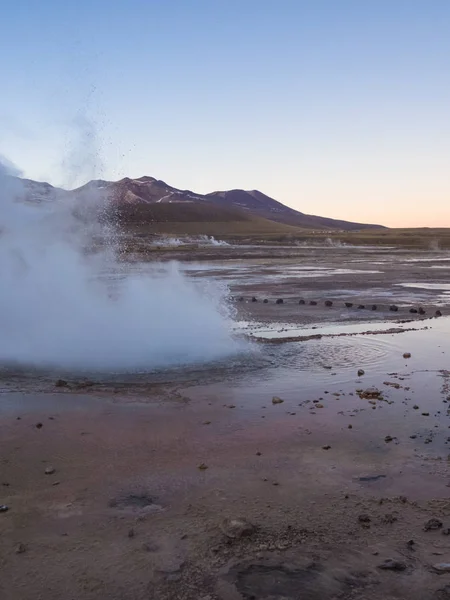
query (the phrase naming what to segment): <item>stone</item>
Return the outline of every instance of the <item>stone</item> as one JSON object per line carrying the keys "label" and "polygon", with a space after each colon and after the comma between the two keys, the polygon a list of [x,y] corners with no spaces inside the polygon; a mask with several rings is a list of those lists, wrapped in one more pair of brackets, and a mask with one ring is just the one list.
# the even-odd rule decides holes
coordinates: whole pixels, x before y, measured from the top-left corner
{"label": "stone", "polygon": [[15,553],[18,554],[22,554],[26,552],[26,547],[23,543],[19,543],[16,547],[15,549]]}
{"label": "stone", "polygon": [[9,509],[10,508],[6,505],[0,505],[0,513],[5,512],[7,512]]}
{"label": "stone", "polygon": [[371,306],[371,310],[374,311],[376,311],[378,307],[377,308],[377,304],[376,306],[375,304]]}
{"label": "stone", "polygon": [[265,304],[267,304],[268,303],[268,299],[264,299],[263,302]]}
{"label": "stone", "polygon": [[305,305],[305,301],[304,299],[300,299],[299,301],[299,305]]}
{"label": "stone", "polygon": [[391,513],[387,513],[383,518],[383,522],[387,524],[392,524],[398,520],[396,516],[395,515]]}
{"label": "stone", "polygon": [[404,360],[405,359],[407,359],[411,358],[411,353],[407,352],[406,351],[403,355]]}
{"label": "stone", "polygon": [[412,308],[408,311],[413,314],[417,314],[418,312],[418,310],[414,308]]}
{"label": "stone", "polygon": [[38,423],[37,422],[35,426],[37,429],[41,429],[43,426],[43,424],[39,422]]}
{"label": "stone", "polygon": [[325,302],[325,306],[330,307],[334,306],[333,305],[333,302],[330,300],[326,300]]}
{"label": "stone", "polygon": [[440,310],[436,310],[435,315],[435,317],[440,317],[442,316],[442,312]]}
{"label": "stone", "polygon": [[277,306],[279,304],[283,304],[284,302],[285,301],[281,298],[277,299],[276,302]]}
{"label": "stone", "polygon": [[258,301],[256,297],[252,297],[252,303],[256,303]]}
{"label": "stone", "polygon": [[309,302],[310,306],[316,306],[317,304],[317,302],[315,301],[311,301]]}
{"label": "stone", "polygon": [[378,568],[384,570],[390,570],[399,572],[402,571],[406,570],[407,567],[406,564],[401,561],[400,561],[393,559],[386,559],[384,562],[378,565]]}
{"label": "stone", "polygon": [[55,473],[56,471],[56,469],[52,466],[50,466],[45,469],[45,474],[47,475],[51,475]]}
{"label": "stone", "polygon": [[353,307],[353,303],[349,302],[345,302],[345,306],[348,308],[349,308]]}
{"label": "stone", "polygon": [[443,524],[441,520],[437,518],[432,518],[426,522],[424,526],[424,530],[426,531],[435,530],[442,528]]}
{"label": "stone", "polygon": [[428,416],[431,414],[428,412],[422,412],[422,414],[421,412],[422,416]]}
{"label": "stone", "polygon": [[130,539],[135,537],[135,531],[132,527],[130,530],[129,528],[128,534],[128,538],[130,538]]}
{"label": "stone", "polygon": [[426,313],[425,309],[423,307],[419,307],[418,311],[420,315],[425,315]]}
{"label": "stone", "polygon": [[365,305],[361,304],[359,306],[358,304],[358,309],[362,310],[365,309]]}
{"label": "stone", "polygon": [[324,408],[324,405],[320,403],[316,403],[316,408]]}
{"label": "stone", "polygon": [[371,387],[364,390],[360,390],[358,393],[361,399],[378,399],[382,396],[382,392],[375,387]]}
{"label": "stone", "polygon": [[446,528],[442,530],[442,535],[448,536],[449,534],[450,536],[450,528]]}
{"label": "stone", "polygon": [[331,446],[329,445],[326,445],[322,446],[323,451],[324,450],[328,450],[331,449]]}
{"label": "stone", "polygon": [[394,305],[391,305],[389,308],[390,311],[393,312],[398,312],[398,306]]}
{"label": "stone", "polygon": [[369,515],[365,514],[360,514],[358,517],[358,521],[361,523],[366,524],[371,522],[371,519]]}
{"label": "stone", "polygon": [[244,518],[227,518],[222,521],[220,526],[221,532],[227,537],[231,539],[238,539],[252,535],[256,530],[256,528],[251,522]]}
{"label": "stone", "polygon": [[419,408],[419,406],[418,405],[414,405],[413,408],[414,410],[418,410]]}
{"label": "stone", "polygon": [[66,387],[68,386],[68,382],[67,381],[62,379],[58,379],[55,383],[55,387]]}
{"label": "stone", "polygon": [[388,443],[394,440],[395,438],[389,435],[386,436],[384,441],[387,443]]}
{"label": "stone", "polygon": [[358,375],[358,377],[360,377],[364,375],[365,375],[365,371],[363,369],[359,369],[357,373]]}
{"label": "stone", "polygon": [[353,426],[350,424],[348,425],[348,429],[352,429]]}
{"label": "stone", "polygon": [[207,470],[208,468],[208,467],[205,463],[201,463],[198,467],[198,469],[204,471],[202,470]]}
{"label": "stone", "polygon": [[275,395],[272,399],[272,404],[275,405],[283,403],[285,401],[280,398],[276,396]]}
{"label": "stone", "polygon": [[441,573],[449,573],[450,571],[450,563],[436,563],[438,564],[434,564],[432,567],[436,572]]}

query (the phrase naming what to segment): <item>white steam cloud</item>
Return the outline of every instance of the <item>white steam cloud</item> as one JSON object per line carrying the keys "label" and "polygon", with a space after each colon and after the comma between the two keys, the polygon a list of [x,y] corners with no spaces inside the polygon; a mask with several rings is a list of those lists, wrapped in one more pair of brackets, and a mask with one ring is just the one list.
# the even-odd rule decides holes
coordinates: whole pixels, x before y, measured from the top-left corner
{"label": "white steam cloud", "polygon": [[[232,323],[224,297],[224,290],[210,284],[201,286],[182,275],[175,266],[154,266],[149,274],[131,273],[116,261],[112,230],[102,223],[102,202],[90,193],[79,203],[74,204],[65,195],[51,202],[27,201],[28,185],[15,177],[19,171],[2,159],[0,170],[0,364],[12,364],[80,370],[123,371],[144,370],[173,365],[220,359],[236,351],[237,345],[232,336]],[[97,241],[106,238],[111,243],[106,250],[94,249]]]}

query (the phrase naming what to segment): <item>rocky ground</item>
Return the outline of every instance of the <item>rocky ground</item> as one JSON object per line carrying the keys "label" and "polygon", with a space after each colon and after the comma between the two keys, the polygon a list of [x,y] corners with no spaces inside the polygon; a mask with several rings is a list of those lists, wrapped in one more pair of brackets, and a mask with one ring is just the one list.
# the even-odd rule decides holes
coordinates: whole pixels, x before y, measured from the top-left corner
{"label": "rocky ground", "polygon": [[[111,379],[5,371],[1,372],[0,453],[0,598],[6,600],[177,600],[450,599],[449,402],[449,376],[445,356],[448,326],[446,317],[417,323],[430,329],[397,335],[333,338],[283,344],[263,351],[244,364],[150,376]],[[386,275],[384,286],[361,280],[351,287],[346,279],[300,279],[289,282],[271,279],[264,290],[244,277],[232,282],[239,316],[265,322],[319,323],[340,320],[345,297],[358,286],[358,303],[362,298],[390,307],[382,293],[393,289],[398,280],[437,277],[413,263],[412,271]],[[425,306],[426,317],[439,306],[445,315],[447,305],[434,293],[395,297],[400,314],[387,315],[398,320],[409,314],[409,306]],[[294,299],[315,295],[318,306],[300,305]],[[384,320],[382,309],[370,312],[370,318]],[[357,307],[346,322],[360,319]],[[278,306],[273,300],[282,296],[286,302]],[[307,310],[316,311],[309,322]],[[329,297],[333,306],[322,304]]]}

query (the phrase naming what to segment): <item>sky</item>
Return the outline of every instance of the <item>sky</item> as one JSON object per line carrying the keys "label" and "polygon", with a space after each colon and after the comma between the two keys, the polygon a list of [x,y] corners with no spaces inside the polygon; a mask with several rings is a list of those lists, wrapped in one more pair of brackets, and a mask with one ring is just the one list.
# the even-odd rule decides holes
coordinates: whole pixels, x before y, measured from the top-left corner
{"label": "sky", "polygon": [[395,227],[450,226],[450,2],[446,0],[126,0],[15,0],[4,0],[0,7],[0,153],[20,168],[24,176],[72,188],[92,178],[113,179],[150,175],[177,187],[202,193],[233,188],[257,189],[301,212]]}

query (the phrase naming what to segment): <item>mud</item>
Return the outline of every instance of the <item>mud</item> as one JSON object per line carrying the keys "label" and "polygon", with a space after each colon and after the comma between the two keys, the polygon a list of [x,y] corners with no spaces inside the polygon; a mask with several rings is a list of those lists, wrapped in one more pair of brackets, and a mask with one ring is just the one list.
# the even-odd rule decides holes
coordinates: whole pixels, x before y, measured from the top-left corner
{"label": "mud", "polygon": [[[234,281],[229,295],[245,294],[249,301],[235,302],[239,334],[249,337],[248,350],[222,364],[193,365],[151,373],[64,373],[3,367],[0,372],[0,503],[9,509],[0,513],[0,597],[6,600],[67,599],[98,600],[198,600],[441,599],[450,598],[450,574],[432,567],[450,561],[450,469],[450,376],[448,358],[450,328],[445,297],[436,288],[413,291],[395,284],[419,279],[448,281],[445,269],[422,269],[404,253],[396,275],[392,262],[398,254],[349,251],[353,261],[383,262],[384,284],[350,273],[300,280],[287,284],[270,281],[258,292],[254,282]],[[380,304],[381,293],[396,294],[384,305],[399,304],[397,315],[372,311],[352,311],[350,319],[340,303],[357,291],[357,301]],[[399,324],[412,304],[419,303],[429,311],[440,305],[444,317],[437,319],[414,318],[412,323]],[[223,519],[242,519],[252,524],[243,536],[224,534]],[[302,297],[333,298],[333,307],[297,305],[301,290]],[[253,343],[249,334],[263,331],[284,344]],[[316,339],[289,340],[291,330],[312,328]],[[443,522],[440,529],[426,529],[426,523],[434,518]],[[317,257],[332,270],[338,258]],[[255,294],[273,299],[272,303],[250,302]],[[200,274],[189,271],[191,277],[211,277],[209,267]],[[363,335],[380,325],[383,335]],[[402,570],[382,568],[383,564],[402,564]],[[284,266],[267,260],[281,274]],[[273,302],[281,295],[287,301],[281,306]],[[351,331],[356,322],[363,330]]]}

